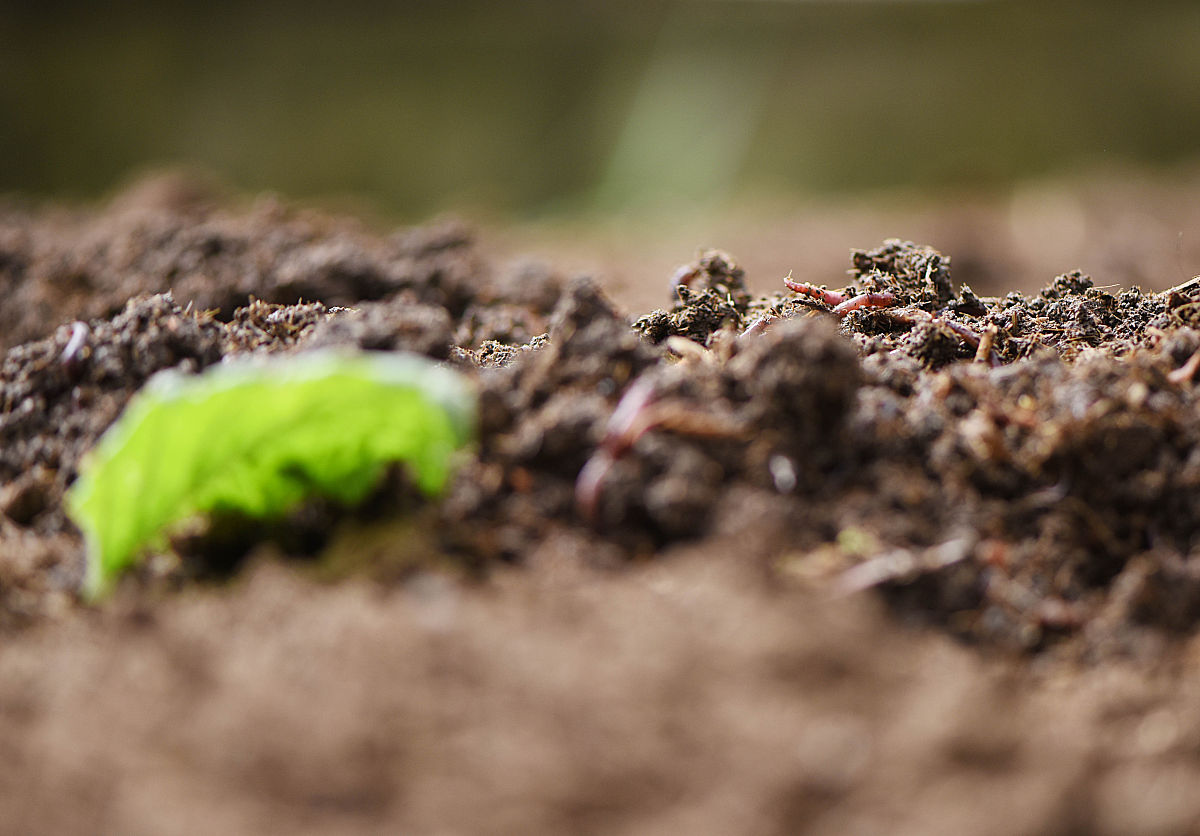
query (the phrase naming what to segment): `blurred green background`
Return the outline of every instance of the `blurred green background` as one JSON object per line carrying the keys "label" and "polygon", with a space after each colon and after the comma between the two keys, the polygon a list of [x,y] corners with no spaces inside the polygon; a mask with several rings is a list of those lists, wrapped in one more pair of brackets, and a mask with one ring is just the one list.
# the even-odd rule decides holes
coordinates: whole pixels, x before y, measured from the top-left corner
{"label": "blurred green background", "polygon": [[364,198],[396,218],[418,219],[449,209],[503,218],[530,218],[680,205],[696,208],[897,186],[991,188],[1025,177],[1124,164],[1162,166],[1195,160],[1200,150],[1200,2],[789,2],[765,0],[662,0],[602,2],[212,3],[128,2],[99,11],[87,4],[0,5],[0,191],[79,199],[106,194],[146,168],[185,165],[215,174],[241,190],[269,188],[300,199]]}

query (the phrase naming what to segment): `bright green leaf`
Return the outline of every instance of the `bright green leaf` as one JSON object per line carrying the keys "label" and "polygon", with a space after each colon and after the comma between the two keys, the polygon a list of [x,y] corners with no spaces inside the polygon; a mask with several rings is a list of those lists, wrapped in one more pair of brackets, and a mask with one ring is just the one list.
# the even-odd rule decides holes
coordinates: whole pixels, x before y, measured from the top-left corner
{"label": "bright green leaf", "polygon": [[170,371],[157,375],[132,399],[121,417],[83,459],[79,477],[67,495],[67,511],[84,534],[88,553],[87,596],[97,597],[151,545],[159,544],[172,527],[200,513],[230,510],[261,518],[283,513],[307,496],[320,494],[351,505],[365,498],[391,462],[405,462],[419,488],[430,495],[442,491],[449,476],[452,454],[470,440],[475,418],[475,395],[459,374],[414,355],[310,352],[285,357],[228,361],[197,376]]}

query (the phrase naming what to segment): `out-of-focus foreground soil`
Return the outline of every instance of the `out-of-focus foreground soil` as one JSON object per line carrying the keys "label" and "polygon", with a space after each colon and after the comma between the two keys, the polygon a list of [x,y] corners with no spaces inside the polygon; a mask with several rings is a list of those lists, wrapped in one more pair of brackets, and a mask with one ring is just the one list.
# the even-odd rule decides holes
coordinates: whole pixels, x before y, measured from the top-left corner
{"label": "out-of-focus foreground soil", "polygon": [[[799,229],[793,289],[751,267],[782,256],[681,253],[678,272],[614,264],[613,291],[529,261],[501,260],[453,223],[383,235],[358,222],[263,201],[234,210],[188,183],[167,179],[139,186],[99,212],[6,205],[0,219],[0,579],[0,832],[95,833],[1181,833],[1200,826],[1200,640],[1200,432],[1195,379],[1200,368],[1200,291],[1163,265],[1160,235],[1094,243],[1100,266],[1064,262],[1033,283],[1001,254],[965,243],[962,211],[925,212],[924,246],[873,236],[831,273],[818,239]],[[165,367],[198,371],[235,354],[297,352],[328,346],[414,351],[453,365],[475,381],[482,401],[479,446],[442,501],[422,502],[395,478],[355,513],[313,503],[279,525],[194,533],[96,607],[79,602],[83,544],[60,504],[81,457],[147,378]],[[1179,193],[1126,187],[1128,205],[1184,203]]]}

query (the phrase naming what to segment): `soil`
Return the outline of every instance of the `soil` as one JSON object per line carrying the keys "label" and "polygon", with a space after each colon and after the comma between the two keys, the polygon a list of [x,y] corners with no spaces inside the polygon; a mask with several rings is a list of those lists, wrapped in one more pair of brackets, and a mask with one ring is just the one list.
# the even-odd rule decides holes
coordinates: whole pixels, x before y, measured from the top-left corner
{"label": "soil", "polygon": [[[662,280],[675,304],[640,316],[619,309],[598,282],[488,256],[465,227],[451,223],[383,235],[358,222],[264,201],[237,209],[180,180],[141,185],[100,211],[7,205],[0,213],[0,343],[0,744],[0,820],[3,832],[207,832],[1178,833],[1200,826],[1200,720],[1195,713],[1200,605],[1200,281],[1160,292],[1105,287],[1073,270],[1033,294],[982,295],[955,283],[949,254],[896,239],[855,251],[843,286],[786,288],[756,298],[734,255],[712,250]],[[342,509],[316,498],[279,521],[214,520],[177,538],[99,606],[78,599],[86,555],[61,502],[82,457],[148,377],[167,367],[198,371],[239,353],[304,351],[330,345],[417,352],[454,366],[477,382],[481,415],[477,445],[442,499],[422,501],[397,470],[362,508]]]}

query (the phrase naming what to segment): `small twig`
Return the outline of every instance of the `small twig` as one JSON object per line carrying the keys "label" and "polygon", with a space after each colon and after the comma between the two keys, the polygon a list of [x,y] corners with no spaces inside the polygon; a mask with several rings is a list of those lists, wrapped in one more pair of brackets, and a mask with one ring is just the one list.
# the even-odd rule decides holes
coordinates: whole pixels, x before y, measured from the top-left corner
{"label": "small twig", "polygon": [[1180,284],[1161,292],[1159,295],[1164,296],[1168,296],[1173,293],[1186,296],[1200,290],[1200,276],[1196,276]]}
{"label": "small twig", "polygon": [[847,569],[834,581],[833,592],[835,596],[846,596],[905,578],[936,571],[964,561],[972,555],[976,542],[974,537],[967,535],[948,540],[936,546],[924,550],[896,549]]}
{"label": "small twig", "polygon": [[993,349],[995,339],[998,334],[998,327],[994,324],[989,324],[979,337],[976,349],[975,362],[982,363],[986,362],[993,367],[999,364],[999,359]]}

